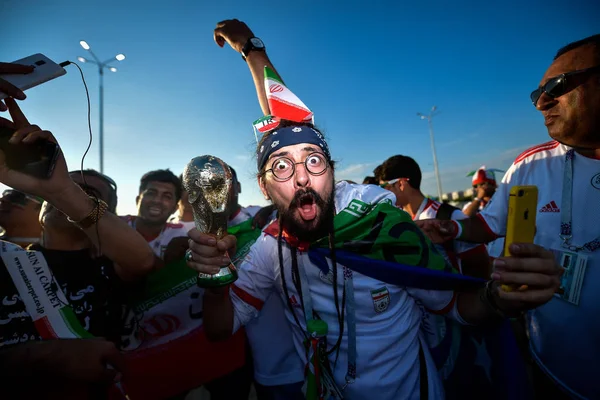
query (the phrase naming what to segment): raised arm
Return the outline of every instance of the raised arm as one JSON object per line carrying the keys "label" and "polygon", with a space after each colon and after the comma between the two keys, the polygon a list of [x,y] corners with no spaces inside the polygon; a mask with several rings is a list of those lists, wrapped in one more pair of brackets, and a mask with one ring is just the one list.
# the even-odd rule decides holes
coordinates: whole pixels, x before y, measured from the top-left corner
{"label": "raised arm", "polygon": [[[85,193],[70,177],[63,154],[59,147],[59,153],[54,170],[50,178],[42,179],[9,168],[5,162],[5,154],[0,150],[0,182],[23,192],[38,196],[42,198],[64,213],[72,220],[77,222],[86,220],[94,222],[81,228],[95,245],[101,249],[102,253],[115,263],[115,269],[120,278],[124,280],[131,280],[144,276],[153,270],[155,266],[155,257],[151,249],[143,237],[118,217],[108,211],[101,213],[102,207],[92,198]],[[10,140],[10,144],[30,144],[40,140],[48,140],[56,143],[56,140],[49,131],[43,131],[36,125],[31,125],[13,99],[8,97],[5,101],[13,120],[0,119],[0,125],[17,129]],[[101,214],[95,222],[93,217]]]}
{"label": "raised arm", "polygon": [[[235,19],[219,22],[214,32],[214,40],[221,48],[227,43],[237,52],[241,54],[244,47],[249,40],[255,36],[251,29],[243,22]],[[267,66],[277,73],[281,80],[281,77],[274,67],[266,53],[266,48],[261,50],[257,49],[248,52],[246,58],[246,62],[250,70],[254,83],[260,105],[264,115],[270,114],[264,84],[264,67]]]}

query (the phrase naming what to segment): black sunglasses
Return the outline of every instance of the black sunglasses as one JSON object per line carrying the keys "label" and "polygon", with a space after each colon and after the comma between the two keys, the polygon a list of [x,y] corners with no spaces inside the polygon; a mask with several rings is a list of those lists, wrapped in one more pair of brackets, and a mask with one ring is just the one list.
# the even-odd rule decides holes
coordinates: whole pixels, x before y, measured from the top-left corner
{"label": "black sunglasses", "polygon": [[539,87],[531,93],[530,98],[534,106],[537,106],[537,103],[542,94],[545,93],[553,99],[561,96],[568,92],[567,78],[586,73],[593,72],[600,69],[600,65],[584,69],[561,74],[548,80],[544,85]]}
{"label": "black sunglasses", "polygon": [[1,199],[10,203],[22,205],[26,205],[28,201],[34,201],[41,204],[43,200],[30,196],[22,192],[14,190],[8,190],[3,191]]}

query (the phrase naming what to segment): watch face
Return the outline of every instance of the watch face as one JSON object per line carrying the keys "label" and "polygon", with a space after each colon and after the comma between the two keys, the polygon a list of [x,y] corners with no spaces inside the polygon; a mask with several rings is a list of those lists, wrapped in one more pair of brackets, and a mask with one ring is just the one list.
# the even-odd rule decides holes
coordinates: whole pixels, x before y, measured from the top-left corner
{"label": "watch face", "polygon": [[264,45],[262,41],[258,38],[254,37],[255,38],[251,38],[250,40],[253,46],[257,48],[264,48]]}

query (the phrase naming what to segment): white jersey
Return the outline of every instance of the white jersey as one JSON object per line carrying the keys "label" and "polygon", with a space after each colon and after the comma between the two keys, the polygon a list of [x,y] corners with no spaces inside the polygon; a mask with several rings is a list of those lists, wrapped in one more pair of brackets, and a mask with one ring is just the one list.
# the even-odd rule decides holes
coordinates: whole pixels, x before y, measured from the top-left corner
{"label": "white jersey", "polygon": [[[501,257],[503,252],[504,246],[504,238],[499,238],[495,240],[486,244],[487,251],[490,256],[496,258]],[[479,207],[479,211],[482,211],[489,203],[484,204],[480,203]],[[467,208],[471,205],[471,201],[464,206],[462,212],[463,210],[463,214]]]}
{"label": "white jersey", "polygon": [[[228,223],[229,227],[237,225],[241,223],[254,216],[262,207],[258,206],[249,206],[247,207],[240,207],[237,213],[233,215]],[[175,217],[169,222],[180,224],[188,231],[195,228],[195,221],[180,221],[179,217]]]}
{"label": "white jersey", "polygon": [[241,207],[236,214],[230,217],[228,224],[230,226],[234,226],[239,224],[253,217],[260,211],[262,207],[258,206],[250,206],[246,207]]}
{"label": "white jersey", "polygon": [[[188,230],[181,224],[177,223],[169,223],[167,222],[158,236],[153,238],[146,238],[155,255],[162,259],[165,251],[171,240],[177,237],[187,237]],[[136,216],[128,215],[121,218],[123,218],[127,222],[129,226],[135,229],[135,224]]]}
{"label": "white jersey", "polygon": [[[567,295],[579,297],[577,304],[558,295],[545,305],[528,313],[528,321],[531,351],[538,364],[564,388],[577,398],[600,398],[600,387],[595,374],[600,368],[600,262],[600,249],[593,252],[580,252],[568,257],[577,259],[581,255],[588,257],[585,270],[570,268],[564,273],[562,283]],[[505,235],[508,203],[510,189],[516,185],[534,185],[538,187],[538,198],[535,243],[549,249],[565,250],[559,237],[561,224],[563,177],[567,152],[570,148],[555,141],[551,141],[528,150],[518,157],[506,174],[491,202],[479,215],[491,231],[500,236]],[[572,222],[573,230],[572,244],[579,246],[600,237],[600,160],[590,159],[576,153],[573,162]],[[578,285],[570,285],[578,270],[581,281]]]}
{"label": "white jersey", "polygon": [[[450,291],[434,291],[394,286],[354,272],[353,281],[356,310],[357,363],[356,368],[356,381],[346,387],[343,393],[346,399],[363,399],[375,396],[379,399],[419,399],[419,349],[423,348],[428,372],[429,399],[443,399],[444,395],[440,380],[420,330],[422,315],[420,303],[430,310],[457,315],[454,293]],[[238,267],[239,278],[232,286],[231,295],[234,308],[234,331],[247,324],[258,315],[266,300],[274,293],[287,304],[287,299],[282,285],[276,238],[265,234],[254,244],[246,258]],[[312,263],[307,252],[297,250],[298,267],[305,271],[311,296],[313,308],[328,325],[329,332],[327,336],[328,349],[336,343],[339,333],[339,323],[334,305],[330,263],[328,272],[323,272],[320,267]],[[290,246],[283,243],[284,270],[290,302],[295,314],[286,306],[285,311],[288,320],[293,327],[293,337],[298,355],[304,365],[306,361],[304,345],[305,318],[300,299],[301,295],[292,283]],[[389,202],[396,203],[393,194],[374,185],[358,185],[341,182],[336,185],[335,210],[342,210],[354,199],[367,203]],[[346,329],[342,338],[338,362],[334,363],[335,354],[330,355],[335,380],[340,388],[344,386],[348,357],[348,338]],[[341,298],[343,283],[341,273],[338,277],[337,288]],[[301,326],[296,325],[294,314],[299,319]],[[381,296],[385,297],[384,302],[380,301]]]}
{"label": "white jersey", "polygon": [[[257,318],[246,325],[246,332],[253,356],[254,377],[257,382],[264,386],[272,386],[289,384],[303,381],[304,377],[303,365],[295,350],[291,328],[286,319],[284,312],[284,306],[279,296],[273,294],[265,302]],[[237,225],[253,217],[262,208],[254,206],[239,209],[241,210],[229,221],[228,226]]]}

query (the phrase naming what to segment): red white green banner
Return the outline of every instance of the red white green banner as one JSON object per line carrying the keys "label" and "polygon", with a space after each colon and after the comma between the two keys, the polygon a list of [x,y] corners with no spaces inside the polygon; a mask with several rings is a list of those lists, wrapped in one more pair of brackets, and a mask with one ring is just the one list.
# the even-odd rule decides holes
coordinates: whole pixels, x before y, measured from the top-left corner
{"label": "red white green banner", "polygon": [[304,122],[311,121],[313,114],[308,108],[293,92],[289,90],[273,70],[265,66],[264,73],[264,78],[265,90],[271,115],[281,119],[297,122]]}
{"label": "red white green banner", "polygon": [[62,338],[66,339],[83,338],[89,338],[94,337],[82,328],[68,302],[49,269],[45,259],[41,253],[30,251],[10,251],[2,253],[1,257],[29,314],[32,318],[37,331],[43,339],[51,339]]}
{"label": "red white green banner", "polygon": [[256,130],[261,133],[264,133],[273,129],[277,127],[280,123],[280,119],[276,117],[270,116],[272,115],[267,115],[253,122],[253,125]]}

